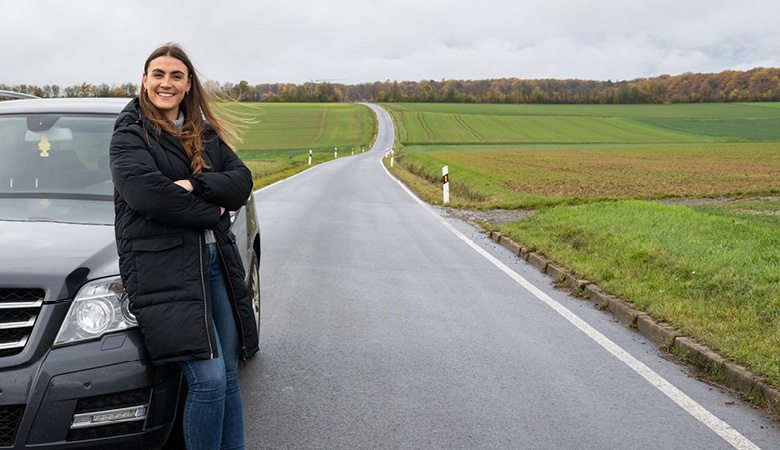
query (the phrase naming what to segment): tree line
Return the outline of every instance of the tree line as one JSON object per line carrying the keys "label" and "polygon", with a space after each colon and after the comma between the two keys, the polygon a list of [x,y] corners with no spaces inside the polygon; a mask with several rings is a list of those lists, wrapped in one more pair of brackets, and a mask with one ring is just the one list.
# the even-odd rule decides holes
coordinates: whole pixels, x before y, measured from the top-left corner
{"label": "tree line", "polygon": [[126,83],[119,86],[105,84],[95,85],[85,82],[81,84],[62,88],[57,84],[40,86],[22,84],[12,86],[0,83],[0,90],[4,90],[33,95],[43,98],[74,97],[134,97],[138,92],[138,85],[130,83]]}
{"label": "tree line", "polygon": [[[252,85],[243,79],[238,84],[207,81],[207,88],[235,100],[244,102],[433,102],[456,103],[538,103],[561,104],[629,104],[762,101],[780,101],[780,68],[756,68],[748,71],[725,71],[718,73],[687,73],[675,76],[663,75],[657,77],[620,81],[600,81],[573,79],[526,79],[510,78],[479,80],[456,80],[388,81],[350,85],[326,82],[297,84],[291,83],[280,83]],[[138,86],[129,82],[120,86],[94,85],[85,82],[62,90],[55,85],[41,87],[24,85],[10,86],[0,84],[0,88],[45,97],[131,97],[137,95]]]}

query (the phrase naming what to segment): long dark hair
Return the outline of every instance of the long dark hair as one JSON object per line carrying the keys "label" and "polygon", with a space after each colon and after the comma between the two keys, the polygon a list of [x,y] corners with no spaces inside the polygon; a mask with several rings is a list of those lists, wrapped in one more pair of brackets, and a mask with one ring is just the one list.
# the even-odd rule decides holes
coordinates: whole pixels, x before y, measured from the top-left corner
{"label": "long dark hair", "polygon": [[225,142],[227,137],[234,139],[239,139],[236,129],[230,123],[223,121],[213,114],[208,102],[213,100],[214,96],[205,90],[192,63],[180,45],[173,43],[167,43],[154,50],[147,59],[144,66],[144,75],[147,75],[149,65],[154,59],[164,56],[174,57],[186,66],[191,82],[190,90],[184,97],[179,107],[184,116],[184,124],[180,130],[175,129],[172,122],[154,105],[143,90],[139,96],[140,112],[160,130],[164,130],[176,136],[181,143],[190,159],[193,173],[201,173],[204,169],[209,168],[202,155],[203,147],[203,135],[206,129],[206,121]]}

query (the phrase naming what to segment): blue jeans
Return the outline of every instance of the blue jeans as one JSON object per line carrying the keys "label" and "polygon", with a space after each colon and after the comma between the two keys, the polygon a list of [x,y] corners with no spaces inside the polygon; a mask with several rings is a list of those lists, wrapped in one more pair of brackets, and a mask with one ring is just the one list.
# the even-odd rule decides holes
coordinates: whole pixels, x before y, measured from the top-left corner
{"label": "blue jeans", "polygon": [[211,305],[217,339],[219,346],[219,357],[214,359],[182,362],[179,365],[188,383],[189,389],[183,412],[183,421],[185,442],[189,450],[212,449],[244,449],[243,409],[238,377],[239,337],[226,288],[217,251],[216,244],[208,244],[209,267],[208,272],[211,295]]}

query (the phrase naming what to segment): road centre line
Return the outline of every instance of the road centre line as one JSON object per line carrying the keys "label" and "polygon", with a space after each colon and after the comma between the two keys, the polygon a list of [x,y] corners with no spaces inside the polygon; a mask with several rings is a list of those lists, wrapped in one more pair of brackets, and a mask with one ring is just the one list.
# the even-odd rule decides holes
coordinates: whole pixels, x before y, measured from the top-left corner
{"label": "road centre line", "polygon": [[699,421],[705,425],[738,450],[760,450],[760,448],[736,430],[710,412],[657,373],[601,333],[560,303],[553,299],[519,274],[511,269],[448,223],[430,207],[413,193],[398,179],[389,172],[379,158],[378,162],[389,176],[400,185],[402,189],[449,230],[464,242],[540,300],[550,307],[606,350],[633,370]]}

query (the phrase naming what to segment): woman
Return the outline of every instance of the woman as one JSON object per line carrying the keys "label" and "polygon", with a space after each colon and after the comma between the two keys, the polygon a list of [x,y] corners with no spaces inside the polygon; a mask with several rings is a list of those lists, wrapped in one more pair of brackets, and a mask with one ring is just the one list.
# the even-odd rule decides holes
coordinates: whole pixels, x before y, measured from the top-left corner
{"label": "woman", "polygon": [[177,44],[169,44],[156,49],[145,62],[141,94],[130,102],[117,119],[110,147],[111,169],[115,185],[115,225],[121,277],[130,298],[132,311],[136,315],[150,358],[155,365],[175,362],[181,367],[190,388],[183,411],[184,436],[188,449],[244,449],[242,404],[237,372],[239,356],[246,359],[258,351],[257,329],[234,236],[229,230],[228,210],[237,210],[245,203],[252,191],[252,174],[221,138],[235,135],[229,126],[215,117],[209,106],[206,94],[188,57]]}

